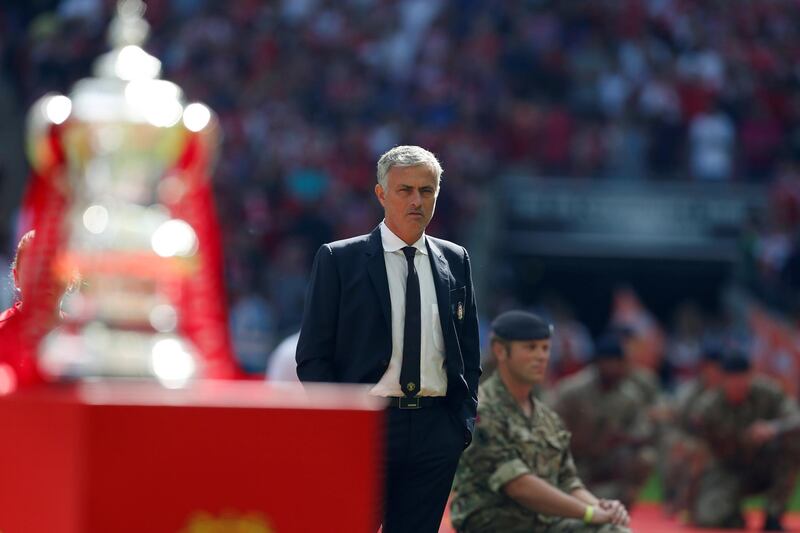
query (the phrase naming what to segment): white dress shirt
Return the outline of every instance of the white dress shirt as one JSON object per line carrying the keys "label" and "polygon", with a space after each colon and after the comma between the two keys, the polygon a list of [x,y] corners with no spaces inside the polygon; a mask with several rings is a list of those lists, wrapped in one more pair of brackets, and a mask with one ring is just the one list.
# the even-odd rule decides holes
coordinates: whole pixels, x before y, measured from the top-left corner
{"label": "white dress shirt", "polygon": [[[421,323],[421,362],[420,366],[421,380],[420,396],[445,396],[447,389],[447,378],[445,368],[444,343],[439,313],[438,302],[424,233],[413,245],[417,250],[414,260],[420,285]],[[391,306],[392,353],[388,367],[381,379],[369,392],[374,395],[402,397],[403,393],[399,384],[403,354],[407,269],[407,261],[402,249],[408,245],[388,228],[384,222],[380,223],[380,228],[390,295]]]}

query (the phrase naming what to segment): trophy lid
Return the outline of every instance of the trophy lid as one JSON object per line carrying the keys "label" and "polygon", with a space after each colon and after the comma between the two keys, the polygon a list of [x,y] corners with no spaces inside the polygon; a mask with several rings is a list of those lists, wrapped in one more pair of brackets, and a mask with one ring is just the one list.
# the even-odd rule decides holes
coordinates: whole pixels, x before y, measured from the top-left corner
{"label": "trophy lid", "polygon": [[104,54],[95,62],[94,77],[81,80],[76,83],[70,96],[75,118],[84,122],[93,123],[122,122],[147,124],[157,127],[172,127],[179,122],[183,114],[183,93],[176,84],[160,79],[161,63],[157,58],[147,53],[142,46],[149,32],[149,26],[143,17],[145,6],[141,0],[121,0],[117,5],[117,13],[110,26],[109,33],[110,51]]}
{"label": "trophy lid", "polygon": [[142,47],[149,33],[149,25],[143,17],[145,6],[141,0],[121,0],[117,5],[117,15],[111,22],[108,34],[109,42],[112,48],[109,52],[103,55],[95,62],[94,71],[95,76],[99,78],[121,79],[128,81],[157,78],[161,70],[161,63],[158,59],[144,51]]}

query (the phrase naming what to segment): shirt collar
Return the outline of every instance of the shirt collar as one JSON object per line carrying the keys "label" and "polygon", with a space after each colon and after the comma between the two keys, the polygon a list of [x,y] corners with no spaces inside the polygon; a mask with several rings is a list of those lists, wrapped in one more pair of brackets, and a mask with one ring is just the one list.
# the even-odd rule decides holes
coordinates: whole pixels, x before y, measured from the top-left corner
{"label": "shirt collar", "polygon": [[[380,229],[383,248],[385,252],[398,252],[408,245],[400,238],[389,229],[383,220],[380,225]],[[425,234],[423,233],[422,235],[412,246],[418,250],[422,254],[427,255],[428,253],[427,247],[425,241]]]}
{"label": "shirt collar", "polygon": [[521,407],[516,400],[511,394],[499,375],[499,371],[496,371],[486,380],[487,386],[492,379],[491,386],[495,388],[496,395],[509,407],[520,416],[527,420],[531,421],[535,420],[538,415],[539,410],[538,405],[538,401],[535,396],[533,388],[531,391],[529,397],[533,406],[533,410],[530,419],[526,416]]}

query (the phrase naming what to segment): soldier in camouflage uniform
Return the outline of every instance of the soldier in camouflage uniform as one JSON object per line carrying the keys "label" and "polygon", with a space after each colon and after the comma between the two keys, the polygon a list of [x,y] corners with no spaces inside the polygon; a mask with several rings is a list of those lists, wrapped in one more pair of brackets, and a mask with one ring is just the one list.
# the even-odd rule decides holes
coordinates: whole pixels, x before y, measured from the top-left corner
{"label": "soldier in camouflage uniform", "polygon": [[605,498],[620,500],[627,507],[632,506],[655,464],[656,456],[653,427],[638,387],[629,379],[629,367],[617,336],[609,335],[597,342],[592,365],[563,380],[556,389],[554,396],[554,407],[572,433],[572,450],[580,476],[599,495]]}
{"label": "soldier in camouflage uniform", "polygon": [[655,408],[663,402],[662,393],[658,377],[654,369],[644,364],[636,354],[641,350],[640,346],[647,341],[636,328],[618,325],[611,330],[610,335],[618,339],[622,347],[628,367],[626,378],[640,394],[641,400],[648,408]]}
{"label": "soldier in camouflage uniform", "polygon": [[451,516],[454,527],[461,533],[529,533],[536,532],[559,533],[627,533],[628,513],[619,501],[600,500],[587,490],[577,475],[570,451],[570,435],[557,415],[532,395],[533,384],[542,383],[546,377],[551,327],[536,315],[517,311],[501,314],[492,324],[492,350],[497,360],[497,371],[479,387],[478,420],[472,445],[464,452],[456,474]]}
{"label": "soldier in camouflage uniform", "polygon": [[800,461],[797,436],[783,429],[792,429],[799,413],[795,401],[783,392],[778,385],[765,377],[753,376],[748,358],[743,354],[729,354],[723,360],[724,375],[721,388],[707,392],[700,397],[692,425],[698,436],[705,441],[713,455],[712,461],[699,480],[697,497],[692,505],[692,522],[704,527],[741,528],[744,524],[740,506],[745,496],[759,494],[765,495],[765,516],[764,531],[782,531],[781,520],[794,487]]}
{"label": "soldier in camouflage uniform", "polygon": [[669,408],[668,419],[671,423],[664,433],[662,442],[664,459],[662,475],[665,501],[668,512],[675,514],[688,512],[690,502],[695,500],[698,476],[706,466],[710,457],[710,452],[704,442],[692,434],[691,423],[698,406],[698,399],[709,390],[718,388],[722,378],[721,362],[722,353],[717,346],[710,344],[704,347],[698,375],[679,387]]}

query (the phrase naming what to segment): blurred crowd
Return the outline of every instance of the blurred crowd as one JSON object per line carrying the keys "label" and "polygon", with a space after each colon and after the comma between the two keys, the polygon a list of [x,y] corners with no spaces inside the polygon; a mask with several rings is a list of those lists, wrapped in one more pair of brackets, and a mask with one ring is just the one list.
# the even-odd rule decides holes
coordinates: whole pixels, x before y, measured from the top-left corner
{"label": "blurred crowd", "polygon": [[[163,77],[181,85],[189,100],[205,101],[219,114],[224,134],[214,182],[223,230],[234,335],[242,367],[254,372],[264,371],[269,350],[298,327],[311,255],[321,242],[369,231],[381,216],[372,192],[376,157],[394,144],[413,143],[432,149],[444,163],[444,183],[431,234],[463,241],[493,179],[510,171],[549,176],[587,176],[602,179],[666,179],[773,183],[777,202],[791,205],[792,221],[755,221],[743,240],[753,264],[753,284],[770,284],[775,276],[797,289],[800,134],[799,72],[794,66],[800,52],[797,2],[649,0],[598,1],[406,0],[271,0],[148,0],[146,16],[153,29],[145,48],[163,61]],[[67,92],[75,80],[90,75],[92,60],[107,48],[106,31],[114,0],[34,0],[0,6],[0,78],[13,89],[20,113],[46,91]]]}
{"label": "blurred crowd", "polygon": [[[659,322],[631,288],[619,288],[610,305],[608,327],[624,337],[625,363],[643,374],[636,401],[618,400],[636,411],[630,436],[623,427],[607,444],[621,453],[629,444],[637,460],[612,462],[632,466],[622,497],[632,500],[656,462],[653,453],[691,466],[685,479],[664,479],[671,509],[689,512],[702,493],[700,472],[708,475],[712,463],[707,444],[728,434],[709,430],[728,405],[713,395],[697,413],[686,412],[687,387],[718,384],[723,362],[709,346],[730,335],[731,325],[750,334],[729,350],[748,354],[746,372],[732,364],[725,372],[737,375],[755,371],[775,404],[798,393],[800,378],[800,73],[800,4],[794,1],[691,0],[406,0],[400,3],[386,0],[148,0],[146,17],[153,28],[145,48],[163,61],[163,77],[181,85],[190,101],[203,101],[218,113],[224,136],[213,179],[222,229],[232,332],[240,365],[247,373],[262,374],[275,347],[289,378],[312,254],[321,243],[366,232],[381,219],[373,193],[376,157],[395,144],[411,143],[433,150],[444,164],[443,187],[430,233],[465,243],[493,180],[507,173],[614,180],[669,180],[761,183],[770,186],[770,209],[749,219],[744,229],[738,281],[768,306],[748,303],[738,324],[709,314],[688,300],[667,323]],[[0,4],[0,83],[9,87],[20,115],[46,91],[68,92],[75,81],[91,74],[91,61],[107,49],[106,30],[115,0],[32,0]],[[596,367],[598,352],[589,329],[574,316],[568,302],[553,300],[536,309],[555,323],[550,381],[565,398],[581,404],[580,383]],[[577,437],[575,455],[598,453],[598,442]],[[519,305],[495,293],[490,310]],[[741,435],[750,435],[759,417],[745,421]],[[711,479],[708,486],[745,487],[741,484]],[[698,441],[675,437],[673,431],[691,431]],[[1,179],[24,179],[0,168]],[[597,472],[599,482],[610,482],[607,472]],[[754,411],[760,418],[779,415]],[[698,508],[717,509],[706,501]]]}
{"label": "blurred crowd", "polygon": [[764,213],[751,216],[745,225],[741,240],[742,252],[742,260],[739,274],[741,282],[772,307],[787,314],[793,322],[800,325],[800,165],[788,164],[782,168],[771,185],[769,200],[770,208]]}

